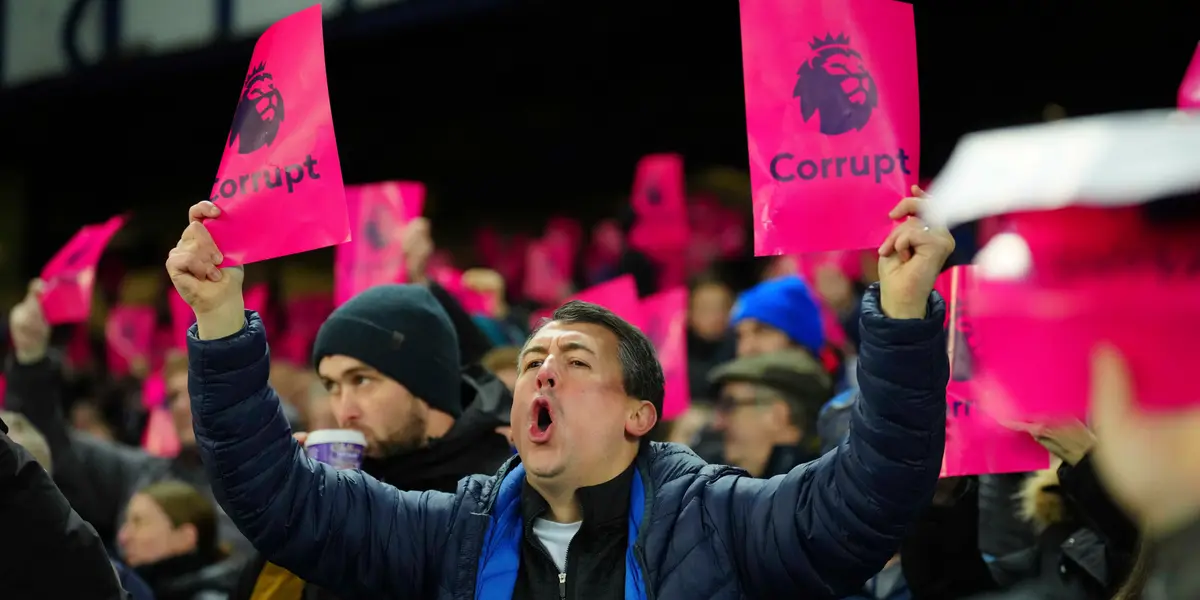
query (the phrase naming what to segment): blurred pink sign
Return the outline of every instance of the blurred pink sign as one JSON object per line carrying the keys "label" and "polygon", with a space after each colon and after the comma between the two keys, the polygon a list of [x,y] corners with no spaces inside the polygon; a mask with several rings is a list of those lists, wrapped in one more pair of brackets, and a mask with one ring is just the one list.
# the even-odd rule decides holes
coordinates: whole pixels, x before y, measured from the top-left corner
{"label": "blurred pink sign", "polygon": [[210,198],[223,210],[220,216],[205,223],[224,257],[223,267],[236,266],[343,243],[351,239],[340,166],[328,94],[324,54],[321,7],[316,5],[284,18],[268,28],[256,43]]}
{"label": "blurred pink sign", "polygon": [[143,361],[148,368],[153,346],[157,315],[153,307],[128,305],[120,305],[110,310],[106,321],[105,334],[107,350],[107,365],[109,371],[118,376],[128,375],[134,362]]}
{"label": "blurred pink sign", "polygon": [[403,283],[406,279],[405,260],[402,245],[402,236],[405,224],[423,214],[425,189],[422,183],[397,181],[346,187],[346,199],[350,222],[354,233],[353,240],[335,247],[335,304],[340,305],[355,295],[373,286],[391,283]]}
{"label": "blurred pink sign", "polygon": [[90,313],[96,271],[101,255],[112,237],[124,224],[125,216],[115,216],[102,224],[85,226],[60,250],[51,259],[43,269],[40,276],[44,284],[39,300],[45,318],[49,324],[78,323],[86,321]]}
{"label": "blurred pink sign", "polygon": [[544,239],[531,242],[527,247],[523,291],[526,298],[542,304],[557,304],[571,291],[571,282],[567,273],[563,271],[561,258],[556,258],[555,246],[549,241]]}
{"label": "blurred pink sign", "polygon": [[1012,214],[1009,222],[1028,250],[1028,270],[1019,276],[977,276],[974,285],[974,321],[979,340],[977,353],[985,359],[975,376],[986,385],[983,398],[989,411],[1005,420],[1045,423],[1087,419],[1089,396],[1089,363],[1092,350],[1103,341],[1115,345],[1131,365],[1140,404],[1150,409],[1173,409],[1200,403],[1200,381],[1179,365],[1200,364],[1200,346],[1192,342],[1200,335],[1200,253],[1193,228],[1146,224],[1138,207],[1107,209],[1074,207],[1054,211]]}
{"label": "blurred pink sign", "polygon": [[655,345],[666,382],[663,414],[659,416],[660,420],[672,420],[685,412],[690,405],[690,394],[688,374],[687,327],[688,289],[681,287],[662,292],[646,298],[641,302],[641,315],[645,324],[645,333]]}
{"label": "blurred pink sign", "polygon": [[948,301],[947,324],[951,376],[947,389],[946,443],[941,477],[984,474],[1024,472],[1049,468],[1050,454],[1027,433],[1008,429],[987,413],[977,400],[983,386],[972,376],[978,367],[974,350],[976,340],[973,334],[970,313],[970,283],[972,267],[953,267],[939,277],[938,289]]}
{"label": "blurred pink sign", "polygon": [[755,232],[755,256],[877,247],[893,226],[887,215],[918,177],[920,139],[916,44],[912,5],[888,0],[740,0],[746,110]]}
{"label": "blurred pink sign", "polygon": [[149,416],[145,430],[143,434],[142,449],[152,456],[171,458],[177,456],[181,448],[181,444],[169,411],[166,407],[160,406],[149,411]]}
{"label": "blurred pink sign", "polygon": [[1178,93],[1178,107],[1185,110],[1196,109],[1200,109],[1200,45],[1199,43],[1191,61]]}

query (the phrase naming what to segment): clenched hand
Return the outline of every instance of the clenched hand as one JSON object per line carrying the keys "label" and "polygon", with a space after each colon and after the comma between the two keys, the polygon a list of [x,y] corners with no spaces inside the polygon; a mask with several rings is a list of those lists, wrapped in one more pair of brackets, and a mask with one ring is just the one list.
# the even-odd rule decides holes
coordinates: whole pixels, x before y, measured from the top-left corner
{"label": "clenched hand", "polygon": [[938,227],[928,227],[918,216],[926,195],[918,186],[912,186],[914,196],[903,199],[888,215],[893,219],[907,219],[892,231],[879,249],[879,267],[881,306],[887,316],[894,319],[923,319],[926,315],[926,306],[936,280],[943,266],[955,247],[955,241],[947,229]]}
{"label": "clenched hand", "polygon": [[165,266],[176,290],[196,314],[199,338],[204,339],[217,339],[233,335],[242,329],[245,323],[242,285],[244,274],[241,268],[220,268],[223,257],[203,223],[207,219],[218,218],[221,210],[209,201],[202,201],[189,209],[189,223],[176,246],[170,253]]}

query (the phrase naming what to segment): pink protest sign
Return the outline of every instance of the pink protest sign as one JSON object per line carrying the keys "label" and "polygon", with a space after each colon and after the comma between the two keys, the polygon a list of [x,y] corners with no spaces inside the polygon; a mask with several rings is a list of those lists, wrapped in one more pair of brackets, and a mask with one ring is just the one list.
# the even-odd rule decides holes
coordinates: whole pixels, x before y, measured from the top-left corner
{"label": "pink protest sign", "polygon": [[975,367],[974,338],[969,311],[971,267],[954,267],[939,277],[939,289],[949,291],[947,324],[951,377],[947,389],[947,404],[946,443],[941,477],[984,474],[1022,472],[1049,468],[1050,454],[1027,433],[1006,428],[987,412],[978,400],[981,384],[973,378]]}
{"label": "pink protest sign", "polygon": [[524,272],[523,291],[526,298],[544,304],[556,304],[571,291],[571,283],[567,275],[562,269],[561,260],[555,258],[555,250],[551,242],[544,240],[536,240],[528,245],[526,252],[526,262]]}
{"label": "pink protest sign", "polygon": [[658,260],[678,255],[687,247],[689,236],[688,210],[686,203],[683,158],[677,154],[655,154],[643,157],[637,165],[631,202],[636,218],[629,237],[630,246]]}
{"label": "pink protest sign", "polygon": [[205,223],[225,258],[222,266],[234,266],[339,244],[351,238],[327,87],[320,6],[315,5],[276,22],[264,32],[256,44],[210,199],[222,209],[221,216]]}
{"label": "pink protest sign", "polygon": [[332,310],[331,297],[320,294],[307,294],[297,296],[288,300],[285,306],[286,327],[279,344],[271,347],[273,356],[298,365],[308,364],[310,359],[309,350],[318,330]]}
{"label": "pink protest sign", "polygon": [[643,322],[642,314],[635,281],[631,275],[624,275],[608,281],[588,288],[575,295],[569,299],[597,304],[605,307],[635,326],[641,327]]}
{"label": "pink protest sign", "polygon": [[666,381],[665,396],[661,420],[671,420],[684,413],[690,405],[687,350],[687,322],[688,290],[681,287],[662,292],[646,298],[642,301],[641,311],[645,326],[645,333],[655,345]]}
{"label": "pink protest sign", "polygon": [[142,449],[151,455],[166,458],[172,458],[178,455],[181,445],[170,414],[166,408],[160,406],[150,410],[146,427],[143,436]]}
{"label": "pink protest sign", "polygon": [[1196,109],[1200,109],[1200,45],[1199,43],[1191,61],[1178,93],[1178,107],[1185,110]]}
{"label": "pink protest sign", "polygon": [[182,298],[174,288],[170,288],[167,293],[170,316],[175,339],[175,347],[182,349],[186,349],[187,332],[196,321],[194,311]]}
{"label": "pink protest sign", "polygon": [[335,304],[339,305],[372,286],[390,283],[401,283],[405,281],[405,267],[402,239],[403,230],[406,223],[422,214],[424,203],[424,185],[417,182],[386,182],[382,183],[346,187],[346,198],[350,222],[354,232],[352,241],[339,245],[335,250]]}
{"label": "pink protest sign", "polygon": [[264,327],[268,333],[274,331],[276,324],[274,320],[274,316],[269,309],[269,289],[267,284],[263,283],[251,287],[245,290],[243,295],[245,309],[257,312],[260,318],[264,323]]}
{"label": "pink protest sign", "polygon": [[[1109,209],[1075,207],[1053,211],[1011,214],[1009,224],[1016,233],[999,236],[992,243],[1017,240],[1027,248],[1029,268],[1022,274],[998,269],[984,248],[978,260],[981,273],[975,280],[974,324],[979,337],[978,354],[987,358],[975,375],[986,384],[984,400],[989,411],[1007,420],[1043,423],[1078,420],[1087,422],[1089,394],[1089,362],[1092,351],[1102,342],[1115,345],[1131,365],[1138,402],[1147,409],[1171,409],[1194,405],[1200,398],[1200,381],[1178,365],[1200,364],[1200,345],[1189,342],[1200,333],[1200,253],[1195,244],[1195,230],[1146,223],[1137,207]],[[1097,240],[1120,240],[1119,244],[1098,244]]]}
{"label": "pink protest sign", "polygon": [[121,228],[125,220],[124,216],[116,216],[102,224],[85,226],[60,250],[51,259],[43,269],[40,276],[44,284],[39,301],[46,320],[51,325],[86,321],[90,313],[96,268],[104,249],[114,234]]}
{"label": "pink protest sign", "polygon": [[135,364],[141,363],[142,368],[148,368],[153,346],[157,315],[152,307],[145,306],[121,305],[110,310],[107,318],[105,330],[108,370],[118,376],[128,375]]}
{"label": "pink protest sign", "polygon": [[163,405],[167,394],[165,381],[161,370],[149,374],[143,382],[141,395],[143,407],[147,409],[153,409]]}
{"label": "pink protest sign", "polygon": [[919,164],[919,112],[915,33],[912,5],[889,0],[742,0],[740,4],[747,123],[755,231],[755,254],[759,256],[831,250],[878,247],[893,225],[886,215],[916,181]]}

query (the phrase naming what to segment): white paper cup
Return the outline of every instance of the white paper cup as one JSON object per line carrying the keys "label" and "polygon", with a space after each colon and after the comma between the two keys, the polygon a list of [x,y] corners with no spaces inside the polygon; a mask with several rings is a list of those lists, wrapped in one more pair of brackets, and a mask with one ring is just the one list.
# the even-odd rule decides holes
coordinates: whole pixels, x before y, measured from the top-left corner
{"label": "white paper cup", "polygon": [[345,429],[327,429],[310,432],[307,437],[305,447],[307,454],[314,460],[333,466],[338,469],[360,469],[367,442],[361,431]]}

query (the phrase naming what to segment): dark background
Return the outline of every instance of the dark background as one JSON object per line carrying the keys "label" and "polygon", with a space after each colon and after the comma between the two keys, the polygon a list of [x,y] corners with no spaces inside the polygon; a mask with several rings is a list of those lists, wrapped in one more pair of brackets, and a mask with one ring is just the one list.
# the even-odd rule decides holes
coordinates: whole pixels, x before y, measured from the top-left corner
{"label": "dark background", "polygon": [[[347,184],[402,178],[426,181],[432,194],[429,210],[439,241],[464,239],[469,229],[484,223],[534,231],[553,213],[589,218],[612,215],[630,186],[635,160],[649,152],[674,151],[685,154],[690,172],[717,165],[747,168],[738,3],[643,0],[609,2],[515,2],[507,7],[411,28],[370,27],[371,14],[326,21],[327,72],[342,165]],[[253,44],[251,39],[180,56],[123,61],[0,95],[1,162],[25,173],[28,188],[26,274],[33,275],[78,226],[129,208],[137,212],[129,261],[158,264],[183,224],[186,206],[208,195]],[[921,84],[923,174],[929,178],[944,162],[958,137],[971,130],[1039,120],[1047,103],[1059,103],[1072,115],[1174,105],[1177,86],[1200,37],[1200,1],[977,0],[917,3],[916,16]]]}

